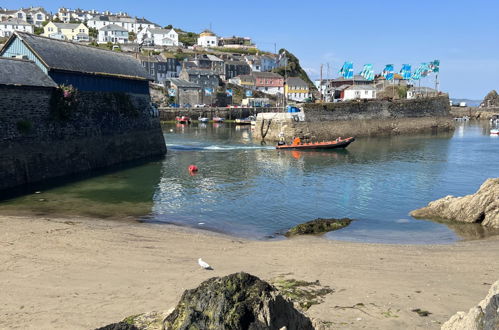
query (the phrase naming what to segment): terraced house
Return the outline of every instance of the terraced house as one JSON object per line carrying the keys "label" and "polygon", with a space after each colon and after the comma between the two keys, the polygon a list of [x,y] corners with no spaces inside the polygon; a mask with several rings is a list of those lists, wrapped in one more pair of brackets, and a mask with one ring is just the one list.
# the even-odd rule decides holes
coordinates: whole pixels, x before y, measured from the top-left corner
{"label": "terraced house", "polygon": [[288,100],[291,100],[300,102],[304,102],[310,95],[308,84],[300,78],[296,77],[292,77],[287,79],[285,87],[285,92]]}
{"label": "terraced house", "polygon": [[85,42],[89,42],[89,29],[82,23],[78,24],[64,23],[49,22],[48,24],[44,26],[44,31],[43,36],[55,39],[72,41]]}

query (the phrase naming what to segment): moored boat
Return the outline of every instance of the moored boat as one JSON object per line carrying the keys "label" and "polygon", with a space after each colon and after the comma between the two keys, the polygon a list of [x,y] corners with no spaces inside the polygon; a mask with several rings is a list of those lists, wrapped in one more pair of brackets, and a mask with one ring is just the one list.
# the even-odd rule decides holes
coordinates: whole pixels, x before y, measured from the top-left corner
{"label": "moored boat", "polygon": [[490,134],[493,135],[499,135],[499,129],[491,129]]}
{"label": "moored boat", "polygon": [[209,118],[205,117],[199,117],[198,120],[200,123],[207,123],[209,122]]}
{"label": "moored boat", "polygon": [[306,143],[278,144],[275,149],[297,149],[301,150],[310,149],[327,149],[346,148],[350,144],[355,141],[355,137],[351,137],[343,139],[339,138],[333,141],[316,142]]}
{"label": "moored boat", "polygon": [[213,117],[213,122],[218,123],[220,123],[224,121],[225,119],[221,117]]}
{"label": "moored boat", "polygon": [[236,119],[235,122],[236,125],[250,125],[257,120],[256,119],[254,116],[249,116],[249,117],[241,119]]}
{"label": "moored boat", "polygon": [[186,116],[176,116],[175,121],[179,123],[190,124],[191,120],[190,117]]}

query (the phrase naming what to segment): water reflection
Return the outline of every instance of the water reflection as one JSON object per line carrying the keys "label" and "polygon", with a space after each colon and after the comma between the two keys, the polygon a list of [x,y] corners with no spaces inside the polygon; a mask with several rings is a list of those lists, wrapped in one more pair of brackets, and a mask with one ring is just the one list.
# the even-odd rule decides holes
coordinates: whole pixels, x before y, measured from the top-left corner
{"label": "water reflection", "polygon": [[[409,212],[445,195],[464,195],[474,192],[485,179],[496,175],[498,140],[489,137],[487,125],[461,124],[454,134],[422,135],[359,139],[346,150],[312,151],[276,151],[273,145],[261,145],[252,139],[252,130],[249,126],[237,128],[228,123],[209,124],[174,124],[165,126],[165,137],[169,153],[163,162],[158,162],[61,186],[42,192],[43,196],[31,195],[0,203],[0,211],[10,211],[22,208],[39,213],[79,214],[104,217],[138,216],[147,221],[162,222],[226,232],[247,237],[261,238],[283,231],[296,224],[319,217],[349,217],[357,220],[341,231],[326,234],[329,238],[362,241],[392,243],[446,243],[461,238],[468,239],[484,237],[491,234],[480,227],[416,220],[407,216]],[[199,172],[193,177],[186,168],[193,163],[199,167]]]}

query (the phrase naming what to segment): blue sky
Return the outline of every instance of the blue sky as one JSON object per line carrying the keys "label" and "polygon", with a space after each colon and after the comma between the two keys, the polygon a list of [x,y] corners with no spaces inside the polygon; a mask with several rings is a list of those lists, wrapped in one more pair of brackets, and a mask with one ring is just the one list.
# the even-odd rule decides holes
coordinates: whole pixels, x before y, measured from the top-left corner
{"label": "blue sky", "polygon": [[[278,48],[287,48],[299,58],[302,65],[313,79],[318,77],[320,65],[324,64],[324,76],[329,65],[330,76],[336,76],[343,61],[354,61],[355,71],[360,71],[364,63],[374,63],[376,71],[381,71],[385,64],[395,64],[397,71],[404,62],[415,66],[422,62],[441,59],[440,88],[450,93],[451,97],[461,98],[482,99],[490,90],[499,88],[499,1],[495,0],[444,0],[394,1],[390,0],[368,1],[363,0],[351,1],[322,0],[302,1],[257,0],[247,1],[200,1],[196,0],[172,1],[88,0],[64,1],[0,0],[0,7],[15,8],[22,6],[42,6],[54,12],[60,7],[121,11],[125,11],[134,16],[145,17],[161,25],[172,24],[186,30],[198,32],[211,26],[216,33],[222,36],[239,35],[252,37],[259,47],[266,50],[273,50],[275,42]],[[429,77],[421,85],[434,86],[433,77]]]}

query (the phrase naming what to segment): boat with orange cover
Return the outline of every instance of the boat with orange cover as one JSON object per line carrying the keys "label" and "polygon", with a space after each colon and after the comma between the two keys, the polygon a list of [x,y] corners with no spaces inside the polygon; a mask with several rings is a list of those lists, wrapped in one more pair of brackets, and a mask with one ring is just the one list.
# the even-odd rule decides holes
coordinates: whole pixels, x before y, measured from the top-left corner
{"label": "boat with orange cover", "polygon": [[333,141],[316,142],[306,143],[301,143],[300,139],[295,139],[292,144],[278,144],[275,149],[292,149],[296,150],[315,149],[327,149],[346,148],[350,144],[355,141],[355,137],[350,137],[345,139],[339,138]]}

